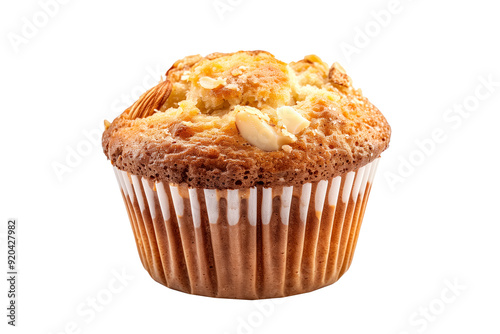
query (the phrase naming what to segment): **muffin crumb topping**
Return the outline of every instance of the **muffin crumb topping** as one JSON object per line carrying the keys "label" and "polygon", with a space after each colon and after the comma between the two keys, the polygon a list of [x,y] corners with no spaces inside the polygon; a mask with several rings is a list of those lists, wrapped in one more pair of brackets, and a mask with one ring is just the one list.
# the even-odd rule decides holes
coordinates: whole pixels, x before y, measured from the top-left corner
{"label": "muffin crumb topping", "polygon": [[138,175],[145,175],[154,180],[168,180],[175,183],[184,182],[194,186],[236,188],[255,186],[257,181],[269,186],[280,177],[291,183],[319,180],[329,176],[339,175],[371,161],[387,148],[390,136],[390,128],[382,114],[361,94],[361,90],[353,88],[351,79],[339,64],[335,63],[330,67],[316,55],[309,55],[296,62],[284,63],[266,51],[242,51],[233,53],[216,53],[203,57],[198,55],[186,57],[176,62],[168,71],[164,80],[144,94],[106,129],[103,138],[104,151],[114,165]]}

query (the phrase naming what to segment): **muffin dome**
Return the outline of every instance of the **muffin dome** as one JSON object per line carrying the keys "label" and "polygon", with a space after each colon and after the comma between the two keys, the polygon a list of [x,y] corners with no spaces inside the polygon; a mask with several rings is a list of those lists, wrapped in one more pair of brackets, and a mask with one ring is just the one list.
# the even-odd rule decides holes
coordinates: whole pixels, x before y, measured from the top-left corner
{"label": "muffin dome", "polygon": [[227,54],[216,53],[205,56],[190,56],[176,62],[167,73],[165,79],[142,96],[136,103],[126,110],[108,126],[103,135],[103,148],[106,155],[117,168],[148,179],[209,189],[232,189],[254,187],[293,186],[335,177],[356,169],[376,159],[389,145],[390,128],[384,116],[357,90],[352,87],[351,80],[336,62],[330,67],[316,56],[310,55],[299,61],[286,64],[265,51],[241,51]]}

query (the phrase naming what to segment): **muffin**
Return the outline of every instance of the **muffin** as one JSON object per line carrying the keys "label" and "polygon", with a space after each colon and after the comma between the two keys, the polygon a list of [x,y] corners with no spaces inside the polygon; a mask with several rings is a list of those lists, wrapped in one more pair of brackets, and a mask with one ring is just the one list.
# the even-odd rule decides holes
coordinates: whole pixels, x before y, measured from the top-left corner
{"label": "muffin", "polygon": [[353,86],[350,78],[337,62],[330,67],[314,54],[287,65],[266,51],[241,51],[233,53],[214,53],[207,56],[189,56],[174,63],[160,83],[148,91],[111,123],[107,122],[102,141],[104,153],[112,163],[129,217],[142,264],[154,280],[170,288],[193,294],[226,298],[255,299],[287,296],[311,291],[334,283],[344,274],[351,264],[367,202],[381,153],[388,147],[391,130],[384,116]]}

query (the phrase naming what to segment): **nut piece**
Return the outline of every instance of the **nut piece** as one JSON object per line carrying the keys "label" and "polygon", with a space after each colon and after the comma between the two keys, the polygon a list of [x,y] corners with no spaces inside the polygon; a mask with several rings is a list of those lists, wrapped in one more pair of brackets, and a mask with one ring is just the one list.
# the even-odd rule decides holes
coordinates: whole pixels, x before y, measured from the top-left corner
{"label": "nut piece", "polygon": [[239,86],[236,84],[228,84],[224,87],[227,89],[239,91]]}
{"label": "nut piece", "polygon": [[181,78],[179,79],[182,81],[186,81],[188,80],[190,76],[190,72],[188,71],[184,71],[182,74]]}
{"label": "nut piece", "polygon": [[211,90],[216,88],[222,85],[225,85],[226,83],[226,79],[224,78],[225,79],[220,78],[216,79],[209,77],[205,76],[200,78],[199,81],[200,86],[201,86],[206,89],[210,89]]}
{"label": "nut piece", "polygon": [[243,72],[240,68],[236,68],[237,69],[233,69],[231,72],[232,75],[234,76],[238,76],[242,74]]}
{"label": "nut piece", "polygon": [[155,112],[155,110],[160,110],[164,103],[166,102],[172,91],[172,84],[170,80],[164,80],[157,85],[153,87],[142,95],[128,110],[128,118],[133,120],[139,118],[144,118],[153,115]]}
{"label": "nut piece", "polygon": [[244,73],[242,72],[248,69],[248,67],[246,66],[242,65],[237,68],[234,68],[231,72],[232,75],[234,76],[238,76]]}
{"label": "nut piece", "polygon": [[237,127],[241,136],[251,144],[265,151],[278,151],[283,145],[295,142],[297,138],[284,129],[277,130],[268,123],[270,121],[269,116],[257,109],[249,106],[235,106],[236,115],[235,118]]}
{"label": "nut piece", "polygon": [[349,87],[351,83],[351,80],[341,65],[335,62],[336,63],[333,63],[329,71],[328,78],[331,83],[347,87]]}
{"label": "nut piece", "polygon": [[292,147],[289,145],[283,145],[282,147],[283,151],[285,151],[287,153],[291,153],[292,151]]}
{"label": "nut piece", "polygon": [[304,60],[308,61],[314,64],[315,63],[322,67],[325,71],[328,71],[328,64],[322,61],[317,55],[312,54],[304,57]]}
{"label": "nut piece", "polygon": [[324,63],[323,62],[317,55],[311,54],[312,55],[307,55],[303,58],[312,62]]}
{"label": "nut piece", "polygon": [[282,122],[286,128],[288,132],[289,132],[295,135],[302,131],[310,125],[310,122],[292,107],[288,106],[283,106],[276,109],[278,117]]}

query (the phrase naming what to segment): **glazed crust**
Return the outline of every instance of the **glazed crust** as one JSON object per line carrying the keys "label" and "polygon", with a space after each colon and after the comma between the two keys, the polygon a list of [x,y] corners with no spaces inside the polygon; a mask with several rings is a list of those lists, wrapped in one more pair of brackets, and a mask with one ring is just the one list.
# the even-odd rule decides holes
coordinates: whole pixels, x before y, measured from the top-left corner
{"label": "glazed crust", "polygon": [[[271,54],[262,51],[240,52],[230,54],[212,54],[206,57],[191,56],[177,62],[167,73],[170,89],[169,96],[155,99],[162,102],[151,111],[151,105],[139,116],[130,113],[133,106],[117,117],[105,131],[102,140],[104,152],[113,165],[124,171],[153,180],[209,189],[232,189],[254,187],[294,186],[331,178],[359,168],[374,160],[388,147],[391,131],[387,121],[377,108],[352,87],[350,79],[339,65],[335,64],[330,68],[316,56],[308,56],[303,60],[286,64],[275,59]],[[310,125],[297,136],[297,140],[285,148],[276,151],[266,152],[252,145],[240,135],[234,120],[234,109],[236,105],[254,106],[270,114],[271,122],[275,121],[275,109],[281,106],[292,106],[310,121]],[[215,88],[205,89],[200,82],[204,76],[225,82]],[[165,88],[165,81],[157,86]]]}

